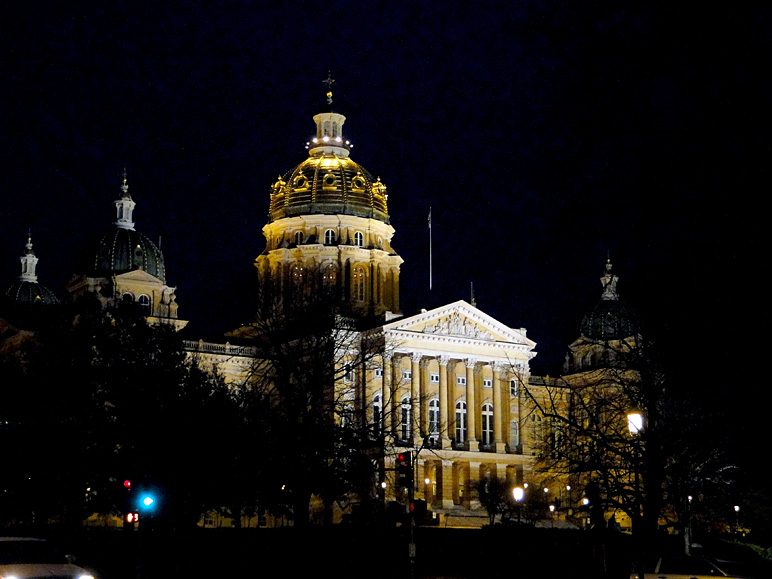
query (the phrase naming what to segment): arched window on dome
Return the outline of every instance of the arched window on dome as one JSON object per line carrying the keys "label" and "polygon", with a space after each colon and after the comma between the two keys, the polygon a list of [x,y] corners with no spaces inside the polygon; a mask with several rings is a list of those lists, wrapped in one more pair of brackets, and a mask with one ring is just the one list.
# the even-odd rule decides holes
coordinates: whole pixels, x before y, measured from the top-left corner
{"label": "arched window on dome", "polygon": [[150,298],[146,295],[142,293],[137,300],[137,302],[143,311],[146,315],[150,315],[151,311],[151,305]]}
{"label": "arched window on dome", "polygon": [[336,231],[333,229],[326,229],[324,235],[324,245],[333,245],[336,243],[337,239]]}
{"label": "arched window on dome", "polygon": [[356,267],[352,269],[352,300],[360,302],[364,302],[366,297],[365,284],[365,270],[361,267]]}
{"label": "arched window on dome", "polygon": [[363,247],[364,245],[364,236],[362,232],[358,231],[356,231],[354,235],[354,245],[358,247]]}
{"label": "arched window on dome", "polygon": [[325,288],[332,288],[336,287],[337,283],[337,268],[335,264],[330,263],[322,267],[322,283]]}
{"label": "arched window on dome", "polygon": [[297,231],[294,236],[295,243],[296,245],[300,245],[302,244],[304,239],[303,232],[301,231]]}

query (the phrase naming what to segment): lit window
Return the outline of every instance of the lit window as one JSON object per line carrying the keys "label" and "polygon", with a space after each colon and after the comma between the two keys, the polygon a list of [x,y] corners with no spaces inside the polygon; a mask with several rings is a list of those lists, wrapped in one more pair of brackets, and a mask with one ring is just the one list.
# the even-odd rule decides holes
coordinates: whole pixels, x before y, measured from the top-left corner
{"label": "lit window", "polygon": [[481,415],[482,422],[481,426],[482,434],[482,444],[486,446],[491,446],[493,439],[493,408],[491,404],[483,404]]}
{"label": "lit window", "polygon": [[429,431],[429,443],[432,448],[436,447],[438,439],[440,422],[439,399],[434,398],[429,401],[428,423]]}
{"label": "lit window", "polygon": [[510,423],[510,446],[514,448],[515,447],[519,446],[520,442],[519,423],[515,420]]}
{"label": "lit window", "polygon": [[509,383],[510,385],[510,394],[513,398],[518,396],[518,383],[517,379],[511,379]]}
{"label": "lit window", "polygon": [[352,269],[352,298],[356,301],[365,302],[365,274],[364,269],[360,267],[357,267]]}
{"label": "lit window", "polygon": [[411,437],[411,405],[409,396],[404,396],[401,400],[401,410],[400,433],[402,440],[409,440]]}
{"label": "lit window", "polygon": [[459,444],[465,442],[467,433],[467,410],[465,401],[459,401],[456,406],[455,421],[455,435],[456,443]]}

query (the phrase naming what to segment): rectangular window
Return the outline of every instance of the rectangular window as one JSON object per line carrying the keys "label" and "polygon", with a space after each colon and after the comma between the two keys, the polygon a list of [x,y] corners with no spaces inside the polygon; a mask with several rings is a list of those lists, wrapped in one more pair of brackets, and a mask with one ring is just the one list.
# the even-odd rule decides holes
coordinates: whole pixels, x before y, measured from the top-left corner
{"label": "rectangular window", "polygon": [[352,382],[353,380],[353,372],[352,368],[350,364],[345,364],[344,369],[344,373],[343,378],[344,382]]}
{"label": "rectangular window", "polygon": [[515,379],[511,379],[510,382],[510,395],[514,397],[518,397],[518,381]]}
{"label": "rectangular window", "polygon": [[458,375],[457,376],[457,385],[461,386],[465,386],[466,384],[466,376]]}
{"label": "rectangular window", "polygon": [[374,376],[377,378],[382,378],[383,376],[383,369],[381,368],[376,368],[374,371]]}
{"label": "rectangular window", "polygon": [[411,370],[403,370],[402,375],[403,380],[411,380],[412,378],[412,374]]}
{"label": "rectangular window", "polygon": [[488,378],[484,379],[483,380],[483,387],[488,388],[492,388],[492,379],[486,379]]}
{"label": "rectangular window", "polygon": [[430,382],[433,383],[438,383],[440,382],[440,378],[438,373],[431,373],[430,376]]}

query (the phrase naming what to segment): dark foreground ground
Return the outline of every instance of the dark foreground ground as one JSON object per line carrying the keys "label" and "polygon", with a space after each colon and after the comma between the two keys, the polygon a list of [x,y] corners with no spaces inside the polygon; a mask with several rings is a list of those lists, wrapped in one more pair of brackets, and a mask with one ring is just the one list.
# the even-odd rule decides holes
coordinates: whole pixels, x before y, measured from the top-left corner
{"label": "dark foreground ground", "polygon": [[[292,529],[197,530],[189,533],[146,533],[88,529],[74,533],[50,533],[65,549],[78,555],[78,564],[96,569],[101,579],[147,579],[185,577],[262,577],[303,578],[323,575],[337,578],[391,579],[396,577],[509,578],[514,577],[627,579],[635,549],[630,537],[618,534],[603,537],[603,541],[589,532],[548,529],[494,527],[478,530],[418,528],[415,537],[416,551],[415,564],[411,567],[408,555],[408,542],[404,529],[381,531],[340,526],[332,528],[313,528],[303,531]],[[748,560],[750,553],[740,549],[711,548],[713,556]],[[747,575],[758,577],[772,577],[772,572],[767,568]],[[676,541],[670,548],[679,548]]]}

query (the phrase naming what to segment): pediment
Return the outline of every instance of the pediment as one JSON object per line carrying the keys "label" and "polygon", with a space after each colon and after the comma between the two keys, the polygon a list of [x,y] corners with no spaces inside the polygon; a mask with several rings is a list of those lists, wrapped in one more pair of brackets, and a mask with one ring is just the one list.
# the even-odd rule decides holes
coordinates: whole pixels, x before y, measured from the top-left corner
{"label": "pediment", "polygon": [[536,343],[525,337],[525,330],[511,328],[502,323],[463,300],[456,302],[406,318],[399,319],[384,326],[384,330],[429,335],[453,337],[494,343],[499,342],[535,347]]}
{"label": "pediment", "polygon": [[166,285],[158,278],[141,269],[136,269],[131,271],[121,274],[115,276],[116,281],[119,283],[146,283],[160,285]]}

